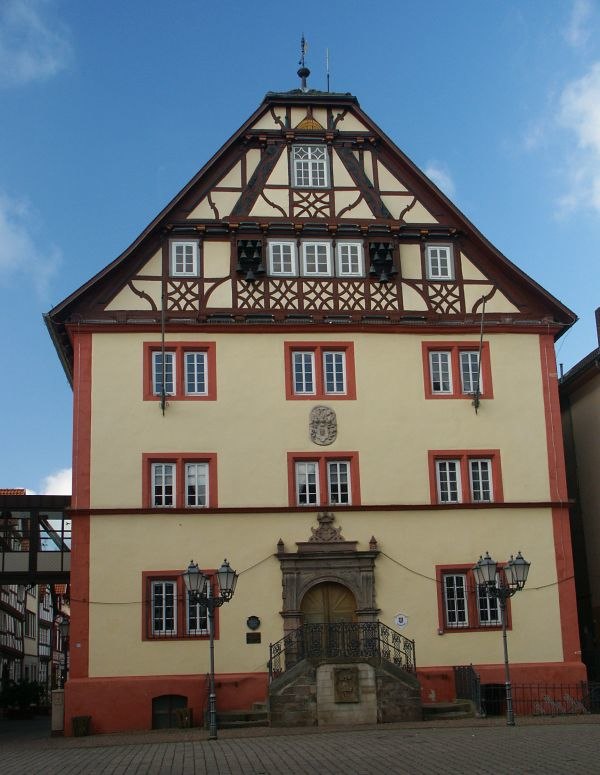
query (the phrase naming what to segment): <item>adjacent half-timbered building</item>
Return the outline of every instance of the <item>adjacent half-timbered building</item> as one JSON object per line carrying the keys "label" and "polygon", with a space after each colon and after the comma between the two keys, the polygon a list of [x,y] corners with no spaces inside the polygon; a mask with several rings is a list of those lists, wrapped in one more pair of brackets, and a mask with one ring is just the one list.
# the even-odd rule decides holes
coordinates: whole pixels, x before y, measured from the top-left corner
{"label": "adjacent half-timbered building", "polygon": [[[367,116],[352,95],[298,90],[271,94],[123,254],[46,315],[48,327],[74,390],[70,675],[66,690],[66,729],[72,716],[91,715],[94,731],[149,727],[179,704],[190,705],[197,721],[206,708],[208,652],[206,611],[186,599],[181,575],[192,557],[204,570],[217,568],[225,556],[240,575],[234,598],[215,613],[218,709],[246,708],[267,697],[269,672],[282,681],[286,658],[302,646],[301,626],[354,624],[356,654],[346,646],[342,662],[359,664],[358,673],[335,677],[366,697],[384,686],[359,647],[369,637],[400,649],[406,672],[416,671],[424,701],[454,697],[453,666],[474,664],[484,684],[503,682],[499,605],[476,587],[471,568],[486,549],[501,563],[520,550],[532,564],[527,585],[508,605],[509,648],[515,682],[569,682],[585,677],[579,648],[554,351],[554,342],[576,317],[501,254]],[[319,681],[296,717],[305,724],[333,717],[317,697],[327,676]],[[331,634],[313,642],[313,665],[328,650]],[[378,697],[363,718],[386,720]]]}

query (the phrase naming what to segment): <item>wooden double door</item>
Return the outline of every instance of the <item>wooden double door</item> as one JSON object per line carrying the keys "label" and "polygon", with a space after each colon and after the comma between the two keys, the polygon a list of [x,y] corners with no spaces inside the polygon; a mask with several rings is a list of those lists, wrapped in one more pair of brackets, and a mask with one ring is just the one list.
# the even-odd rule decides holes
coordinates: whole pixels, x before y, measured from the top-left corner
{"label": "wooden double door", "polygon": [[351,591],[342,584],[331,582],[324,582],[313,587],[307,592],[302,600],[301,609],[304,624],[333,624],[341,622],[356,622],[356,601]]}

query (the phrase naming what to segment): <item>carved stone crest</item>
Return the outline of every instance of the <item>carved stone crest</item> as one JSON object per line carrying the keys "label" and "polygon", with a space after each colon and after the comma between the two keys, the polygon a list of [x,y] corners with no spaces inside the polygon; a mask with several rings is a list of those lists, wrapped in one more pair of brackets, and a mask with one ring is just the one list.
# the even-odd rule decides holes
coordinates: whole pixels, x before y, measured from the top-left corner
{"label": "carved stone crest", "polygon": [[312,536],[309,538],[309,542],[323,543],[338,542],[344,542],[345,540],[341,534],[341,527],[333,528],[334,517],[333,513],[326,512],[318,513],[317,520],[320,526],[317,528],[311,527]]}
{"label": "carved stone crest", "polygon": [[318,445],[324,446],[332,444],[336,440],[337,434],[337,421],[335,411],[329,407],[323,406],[315,406],[310,413],[309,423],[310,437],[312,442]]}

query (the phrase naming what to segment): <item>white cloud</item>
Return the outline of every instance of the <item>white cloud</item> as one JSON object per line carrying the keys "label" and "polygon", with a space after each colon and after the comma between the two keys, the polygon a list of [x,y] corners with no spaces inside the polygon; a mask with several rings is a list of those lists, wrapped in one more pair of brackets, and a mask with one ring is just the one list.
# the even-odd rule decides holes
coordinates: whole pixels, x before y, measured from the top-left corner
{"label": "white cloud", "polygon": [[451,197],[455,195],[455,188],[454,183],[447,169],[440,163],[432,160],[427,166],[424,171],[427,176],[448,196]]}
{"label": "white cloud", "polygon": [[52,0],[0,0],[0,86],[6,87],[23,85],[36,80],[44,80],[53,76],[65,68],[70,60],[72,52],[67,28],[56,19],[44,18],[52,4]]}
{"label": "white cloud", "polygon": [[72,490],[72,468],[58,470],[45,477],[42,483],[42,494],[47,495],[70,495]]}
{"label": "white cloud", "polygon": [[573,4],[569,20],[563,31],[564,37],[568,44],[575,48],[585,45],[590,35],[590,28],[589,23],[592,13],[592,5],[590,0],[575,0]]}
{"label": "white cloud", "polygon": [[0,191],[0,284],[7,284],[12,276],[22,274],[28,275],[40,296],[45,296],[49,281],[55,273],[61,261],[60,251],[52,245],[39,247],[35,239],[35,227],[39,222],[39,218],[26,201],[12,198]]}
{"label": "white cloud", "polygon": [[596,62],[583,77],[568,84],[563,91],[559,102],[558,121],[561,126],[571,132],[575,140],[568,162],[569,187],[560,204],[563,212],[580,207],[585,209],[590,208],[600,213],[600,62]]}

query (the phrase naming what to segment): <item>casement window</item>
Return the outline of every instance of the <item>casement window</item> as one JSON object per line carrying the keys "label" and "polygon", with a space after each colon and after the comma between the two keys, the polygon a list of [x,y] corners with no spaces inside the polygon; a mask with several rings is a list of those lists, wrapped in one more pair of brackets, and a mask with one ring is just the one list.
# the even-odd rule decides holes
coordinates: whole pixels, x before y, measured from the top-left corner
{"label": "casement window", "polygon": [[166,509],[213,508],[217,507],[217,459],[215,453],[192,453],[176,455],[172,454],[144,453],[142,459],[143,506],[147,508]]}
{"label": "casement window", "polygon": [[292,148],[292,174],[293,186],[297,188],[327,188],[329,184],[328,165],[328,159],[327,150],[325,145],[294,145]]}
{"label": "casement window", "polygon": [[451,451],[429,451],[430,486],[432,502],[441,504],[480,503],[499,502],[503,501],[499,450],[463,451]]}
{"label": "casement window", "polygon": [[493,398],[492,380],[489,347],[489,342],[483,342],[481,346],[481,364],[480,360],[480,346],[478,342],[438,342],[422,342],[422,351],[425,393],[427,399],[446,398],[472,398],[477,393],[479,398],[486,399]]}
{"label": "casement window", "polygon": [[[438,605],[440,630],[445,632],[497,628],[502,626],[502,613],[498,599],[488,594],[485,588],[478,585],[471,567],[466,564],[454,567],[437,566],[436,571],[436,576],[438,584]],[[507,626],[510,626],[510,604],[507,600]],[[498,577],[500,581],[504,570],[500,569]]]}
{"label": "casement window", "polygon": [[301,243],[302,255],[302,274],[307,277],[314,276],[332,276],[331,248],[331,243],[327,242],[314,242],[304,241]]}
{"label": "casement window", "polygon": [[454,265],[452,245],[427,245],[425,249],[426,253],[426,275],[428,280],[445,281],[454,279]]}
{"label": "casement window", "polygon": [[144,400],[159,400],[163,394],[170,400],[216,400],[216,346],[214,342],[205,343],[183,342],[169,342],[165,344],[164,353],[160,342],[144,342]]}
{"label": "casement window", "polygon": [[342,453],[334,452],[318,456],[288,453],[289,499],[290,506],[309,506],[358,505],[360,501],[360,493],[358,477],[358,452]]}
{"label": "casement window", "polygon": [[199,247],[197,241],[171,241],[170,246],[170,276],[189,277],[199,276]]}
{"label": "casement window", "polygon": [[328,342],[317,344],[313,342],[284,342],[285,352],[286,393],[287,399],[354,399],[356,395],[354,369],[354,352],[352,343]]}
{"label": "casement window", "polygon": [[362,242],[337,242],[336,247],[336,272],[339,277],[359,277],[364,276],[364,250]]}
{"label": "casement window", "polygon": [[[206,606],[190,601],[182,576],[182,571],[170,571],[143,572],[142,576],[142,595],[144,612],[143,627],[143,639],[148,640],[178,639],[191,638],[204,638],[209,636],[209,620]],[[211,579],[207,588],[208,596],[212,594],[213,577],[214,571],[205,571]],[[218,615],[215,611],[215,637],[218,637]]]}
{"label": "casement window", "polygon": [[297,265],[297,246],[295,241],[268,241],[268,258],[269,274],[276,276],[295,276],[298,274]]}

